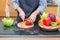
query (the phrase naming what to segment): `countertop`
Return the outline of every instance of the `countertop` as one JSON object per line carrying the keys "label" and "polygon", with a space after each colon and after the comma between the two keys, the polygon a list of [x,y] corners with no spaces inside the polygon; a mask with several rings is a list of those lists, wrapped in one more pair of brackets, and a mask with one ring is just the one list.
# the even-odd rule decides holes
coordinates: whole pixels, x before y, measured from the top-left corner
{"label": "countertop", "polygon": [[0,38],[0,40],[60,40],[60,38]]}
{"label": "countertop", "polygon": [[[14,30],[7,32],[4,31],[4,24],[3,26],[2,22],[0,22],[0,38],[50,38],[54,37],[52,38],[60,37],[60,32],[58,31],[53,32],[49,32],[43,31],[39,28],[33,29],[36,31],[39,31],[34,33],[32,30],[29,32],[24,32],[23,30],[23,32],[17,28],[16,29],[16,25],[15,25],[14,26]],[[35,27],[37,26],[38,27],[36,24]],[[17,22],[13,23],[15,24],[15,23]],[[37,30],[37,29],[38,29],[39,30]]]}
{"label": "countertop", "polygon": [[60,38],[0,38],[0,40],[60,40]]}

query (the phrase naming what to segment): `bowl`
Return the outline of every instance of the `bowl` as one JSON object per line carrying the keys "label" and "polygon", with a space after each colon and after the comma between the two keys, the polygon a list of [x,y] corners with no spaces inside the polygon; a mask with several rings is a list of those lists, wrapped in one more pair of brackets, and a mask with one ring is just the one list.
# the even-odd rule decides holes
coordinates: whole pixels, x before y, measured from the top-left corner
{"label": "bowl", "polygon": [[50,26],[40,25],[39,23],[39,26],[42,30],[47,31],[54,31],[58,30],[59,27],[60,29],[60,25],[54,26]]}

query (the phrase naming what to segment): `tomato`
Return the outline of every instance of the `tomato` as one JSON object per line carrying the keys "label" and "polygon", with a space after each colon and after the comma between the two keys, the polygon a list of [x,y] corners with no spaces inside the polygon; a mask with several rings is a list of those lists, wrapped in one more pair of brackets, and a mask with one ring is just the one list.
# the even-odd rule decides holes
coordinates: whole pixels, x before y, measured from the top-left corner
{"label": "tomato", "polygon": [[30,19],[28,18],[25,19],[26,25],[31,25],[32,23]]}

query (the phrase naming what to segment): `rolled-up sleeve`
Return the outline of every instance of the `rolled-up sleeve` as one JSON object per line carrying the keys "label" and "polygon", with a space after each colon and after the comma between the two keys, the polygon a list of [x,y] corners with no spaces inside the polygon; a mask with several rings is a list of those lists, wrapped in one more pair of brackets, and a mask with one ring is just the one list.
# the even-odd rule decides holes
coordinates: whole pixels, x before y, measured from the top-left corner
{"label": "rolled-up sleeve", "polygon": [[16,9],[19,5],[18,0],[12,0],[12,4],[14,9]]}
{"label": "rolled-up sleeve", "polygon": [[40,0],[39,5],[37,9],[38,9],[42,14],[47,6],[47,0]]}

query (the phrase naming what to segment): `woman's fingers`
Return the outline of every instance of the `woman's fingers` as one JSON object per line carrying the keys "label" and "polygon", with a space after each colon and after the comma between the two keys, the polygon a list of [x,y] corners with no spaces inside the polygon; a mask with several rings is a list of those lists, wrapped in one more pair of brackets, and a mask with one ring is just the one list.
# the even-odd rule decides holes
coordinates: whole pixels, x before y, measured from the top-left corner
{"label": "woman's fingers", "polygon": [[20,15],[21,18],[24,22],[25,18],[25,14],[23,13],[21,14]]}
{"label": "woman's fingers", "polygon": [[24,22],[24,16],[21,16],[21,18]]}
{"label": "woman's fingers", "polygon": [[31,21],[31,22],[35,22],[35,18],[31,16],[29,17]]}

